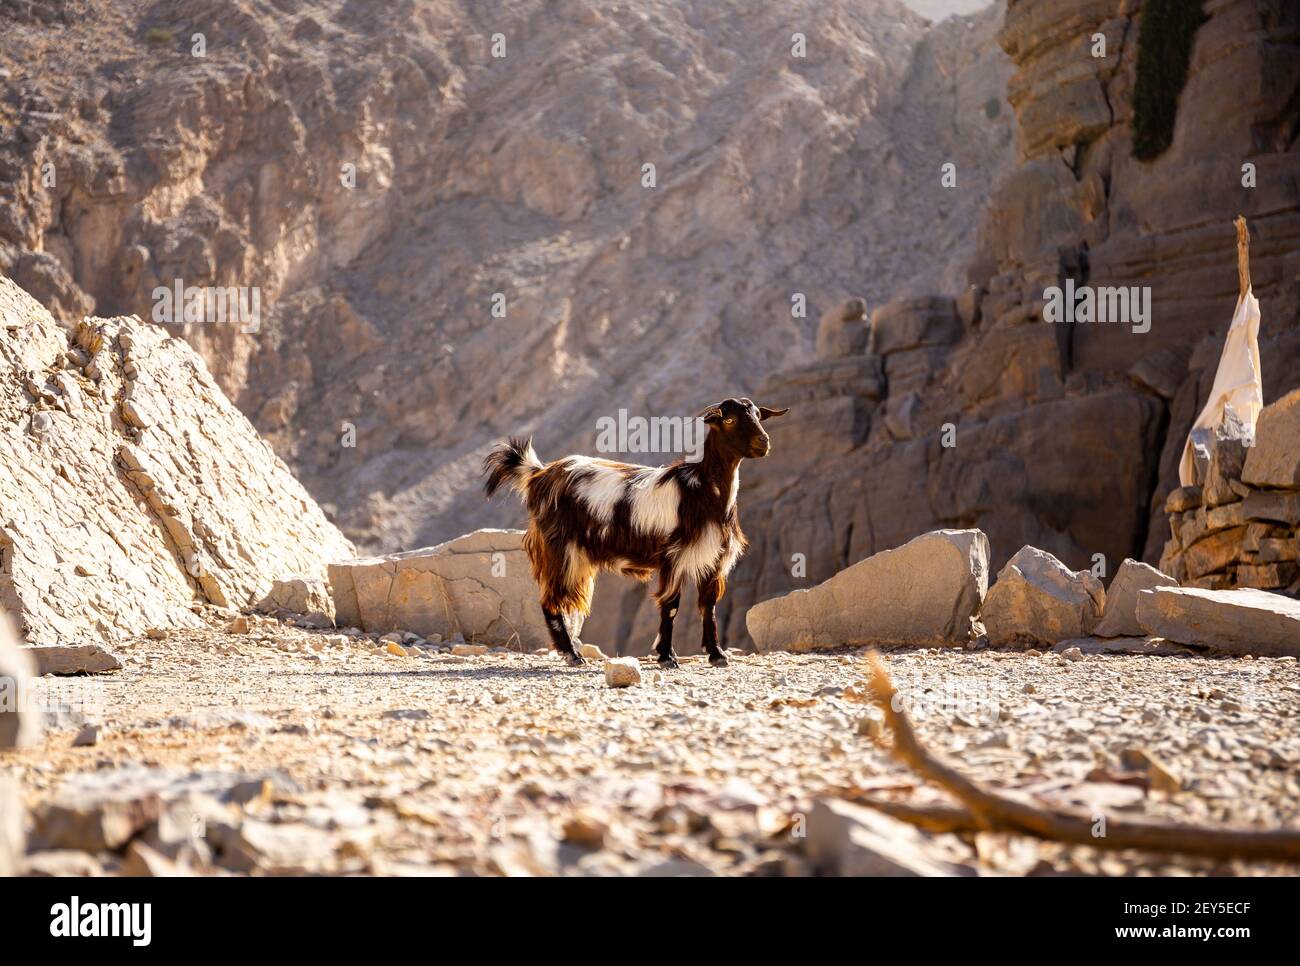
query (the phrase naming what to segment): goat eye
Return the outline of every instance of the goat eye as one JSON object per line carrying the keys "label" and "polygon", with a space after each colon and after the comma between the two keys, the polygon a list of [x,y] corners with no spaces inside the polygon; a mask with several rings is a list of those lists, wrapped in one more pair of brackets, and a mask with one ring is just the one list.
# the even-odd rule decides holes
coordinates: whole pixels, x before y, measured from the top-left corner
{"label": "goat eye", "polygon": [[729,427],[733,426],[736,422],[736,417],[726,417],[723,422],[724,426]]}

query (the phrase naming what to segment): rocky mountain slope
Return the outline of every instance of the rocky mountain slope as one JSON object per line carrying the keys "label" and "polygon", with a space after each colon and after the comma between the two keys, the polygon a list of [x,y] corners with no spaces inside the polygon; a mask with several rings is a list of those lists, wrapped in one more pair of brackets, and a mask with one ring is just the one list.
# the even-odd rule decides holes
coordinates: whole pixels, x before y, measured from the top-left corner
{"label": "rocky mountain slope", "polygon": [[[1001,96],[1009,66],[993,42],[999,11],[935,26],[893,1],[761,5],[680,0],[627,4],[580,1],[360,5],[352,3],[78,0],[65,4],[13,3],[3,6],[5,96],[0,106],[0,268],[70,323],[86,313],[151,315],[156,286],[257,286],[264,310],[256,328],[208,322],[172,327],[201,352],[214,376],[350,536],[371,550],[427,545],[483,524],[518,524],[518,507],[483,504],[476,485],[484,445],[507,432],[534,432],[545,456],[593,449],[600,416],[690,414],[721,396],[754,392],[768,372],[812,356],[816,319],[851,294],[876,302],[901,292],[956,287],[973,243],[982,193],[934,191],[939,163],[951,160],[969,185],[988,184],[1011,162],[1011,121]],[[655,187],[643,186],[644,164],[655,165]]]}
{"label": "rocky mountain slope", "polygon": [[327,562],[352,555],[352,547],[218,387],[194,351],[156,326],[131,319],[86,319],[71,333],[11,282],[0,275],[0,604],[31,643],[84,643],[139,635],[151,629],[198,625],[203,608],[241,608],[260,601],[275,577],[297,574],[324,580]]}

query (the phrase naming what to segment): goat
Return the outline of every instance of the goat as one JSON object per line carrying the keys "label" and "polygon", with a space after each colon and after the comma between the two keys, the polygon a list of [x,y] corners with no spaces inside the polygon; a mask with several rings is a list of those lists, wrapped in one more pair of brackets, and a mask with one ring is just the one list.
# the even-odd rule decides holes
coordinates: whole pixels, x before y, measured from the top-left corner
{"label": "goat", "polygon": [[700,414],[708,431],[698,463],[683,459],[655,468],[575,455],[542,464],[529,440],[513,438],[496,446],[484,459],[485,493],[489,498],[504,484],[520,493],[530,517],[523,545],[540,591],[540,602],[554,647],[570,666],[584,665],[565,620],[566,615],[588,615],[596,573],[612,569],[644,581],[659,574],[654,598],[660,610],[659,632],[654,647],[661,668],[678,667],[672,644],[673,624],[684,583],[695,581],[703,623],[702,644],[712,666],[725,667],[728,659],[718,643],[715,606],[725,591],[726,578],[747,545],[736,514],[740,461],[768,455],[771,439],[760,423],[788,412],[755,406],[752,400],[729,398]]}

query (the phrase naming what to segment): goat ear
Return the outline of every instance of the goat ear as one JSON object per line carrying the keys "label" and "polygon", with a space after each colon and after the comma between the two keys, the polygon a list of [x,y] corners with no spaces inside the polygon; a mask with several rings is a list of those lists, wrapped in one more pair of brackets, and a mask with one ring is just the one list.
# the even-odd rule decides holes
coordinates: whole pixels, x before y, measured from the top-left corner
{"label": "goat ear", "polygon": [[723,417],[722,410],[718,407],[711,407],[700,414],[699,418],[703,419],[706,424],[713,425],[717,425],[721,422]]}
{"label": "goat ear", "polygon": [[766,407],[759,407],[760,420],[766,420],[784,415],[789,411],[788,408],[778,409],[770,409]]}

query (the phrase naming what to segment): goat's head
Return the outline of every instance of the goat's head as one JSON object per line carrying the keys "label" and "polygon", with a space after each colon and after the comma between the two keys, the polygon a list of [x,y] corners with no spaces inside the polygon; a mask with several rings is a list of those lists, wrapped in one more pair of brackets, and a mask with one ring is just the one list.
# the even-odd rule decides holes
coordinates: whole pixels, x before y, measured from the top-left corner
{"label": "goat's head", "polygon": [[766,456],[770,448],[770,437],[763,427],[762,422],[785,414],[789,409],[772,409],[757,406],[748,398],[730,398],[702,412],[701,416],[709,428],[709,432],[720,448],[741,458],[756,458]]}

